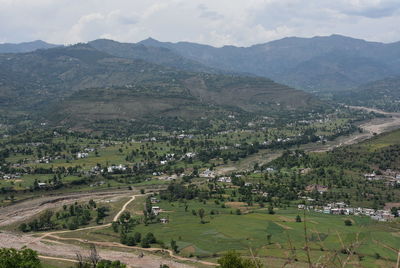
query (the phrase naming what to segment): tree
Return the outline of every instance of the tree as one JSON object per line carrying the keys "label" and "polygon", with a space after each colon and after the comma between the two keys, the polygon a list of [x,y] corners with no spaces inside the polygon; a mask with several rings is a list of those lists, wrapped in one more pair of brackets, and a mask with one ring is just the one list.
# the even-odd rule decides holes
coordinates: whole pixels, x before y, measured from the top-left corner
{"label": "tree", "polygon": [[136,245],[136,241],[134,236],[132,235],[127,235],[126,238],[125,244],[129,246],[134,246]]}
{"label": "tree", "polygon": [[137,232],[134,234],[134,239],[136,243],[140,243],[141,241],[141,233]]}
{"label": "tree", "polygon": [[272,234],[269,234],[268,232],[267,237],[268,244],[272,244],[271,239],[272,241]]}
{"label": "tree", "polygon": [[95,245],[93,244],[91,244],[90,247],[90,253],[89,257],[90,261],[91,262],[93,267],[96,267],[98,262],[100,261],[100,257],[98,253]]}
{"label": "tree", "polygon": [[27,224],[25,223],[21,223],[23,224],[20,224],[18,228],[19,228],[20,231],[24,232],[28,232],[29,230],[29,228]]}
{"label": "tree", "polygon": [[122,263],[119,261],[102,260],[97,264],[96,268],[126,268],[126,265]]}
{"label": "tree", "polygon": [[178,253],[179,252],[178,247],[178,246],[175,240],[171,240],[171,244],[170,242],[171,246],[171,249],[176,253]]}
{"label": "tree", "polygon": [[352,226],[353,223],[352,222],[350,219],[346,219],[344,222],[345,225],[348,226]]}
{"label": "tree", "polygon": [[205,210],[202,208],[198,210],[198,214],[201,220],[201,223],[204,223],[203,219],[204,219],[205,214]]}
{"label": "tree", "polygon": [[301,218],[298,214],[296,217],[296,222],[302,222]]}
{"label": "tree", "polygon": [[157,241],[153,233],[150,232],[146,234],[145,239],[150,243],[156,243]]}
{"label": "tree", "polygon": [[113,221],[112,224],[112,228],[115,233],[118,233],[119,227],[119,222]]}
{"label": "tree", "polygon": [[399,217],[399,212],[400,208],[392,207],[391,209],[391,213],[395,216],[393,217]]}
{"label": "tree", "polygon": [[76,265],[77,268],[90,268],[90,265],[80,253],[76,253],[77,262]]}
{"label": "tree", "polygon": [[259,261],[248,259],[243,258],[237,253],[233,251],[227,252],[224,256],[219,259],[218,260],[218,264],[219,262],[221,268],[257,268],[262,267],[262,266]]}
{"label": "tree", "polygon": [[96,223],[98,224],[102,224],[102,220],[107,216],[108,216],[107,212],[109,211],[109,208],[103,206],[98,208],[97,209],[97,214]]}
{"label": "tree", "polygon": [[26,249],[18,250],[10,248],[3,248],[1,249],[0,250],[0,267],[3,268],[13,267],[24,268],[39,268],[41,267],[40,260],[38,257],[37,252],[27,248]]}
{"label": "tree", "polygon": [[268,213],[271,214],[275,214],[275,213],[274,209],[272,205],[271,204],[268,208]]}
{"label": "tree", "polygon": [[141,239],[141,246],[144,248],[149,248],[150,246],[150,244],[158,242],[157,241],[154,235],[154,234],[149,232],[149,233],[145,234],[147,235],[145,236]]}

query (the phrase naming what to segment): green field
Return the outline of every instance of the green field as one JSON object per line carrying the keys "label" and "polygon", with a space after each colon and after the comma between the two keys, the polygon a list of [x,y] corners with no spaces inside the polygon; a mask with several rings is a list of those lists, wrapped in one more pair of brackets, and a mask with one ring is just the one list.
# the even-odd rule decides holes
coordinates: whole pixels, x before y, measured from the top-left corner
{"label": "green field", "polygon": [[[134,227],[132,233],[139,232],[143,235],[149,232],[153,232],[157,239],[168,246],[171,240],[177,241],[180,255],[188,257],[196,257],[213,261],[222,254],[230,250],[235,250],[248,257],[252,251],[266,263],[273,261],[278,266],[291,257],[301,267],[307,263],[307,255],[305,248],[304,222],[296,222],[295,218],[299,214],[304,221],[303,211],[291,208],[287,209],[276,209],[276,214],[268,214],[266,208],[249,207],[242,203],[226,203],[226,209],[210,200],[205,203],[196,201],[187,201],[188,208],[186,213],[184,202],[164,202],[157,204],[165,211],[158,216],[170,219],[168,224],[152,223],[148,225],[140,224]],[[400,222],[382,223],[374,221],[367,217],[330,215],[312,212],[306,212],[306,218],[307,234],[310,251],[310,256],[313,263],[322,262],[336,263],[346,259],[349,255],[341,252],[341,250],[350,248],[352,252],[350,259],[353,264],[357,263],[365,267],[382,267],[382,265],[391,265],[396,262],[397,256],[395,249],[400,248]],[[86,231],[62,234],[61,237],[78,237],[94,241],[108,241],[119,242],[119,235],[110,228],[100,230]],[[201,208],[205,209],[206,215],[204,219],[206,223],[202,224],[199,217],[192,214],[192,210],[197,211]],[[132,208],[131,212],[140,210],[141,206],[136,203]],[[348,227],[344,223],[345,219],[350,219],[354,225]],[[236,208],[241,208],[243,214],[236,215]],[[138,213],[135,217],[142,217]],[[269,242],[267,236],[271,235]],[[213,209],[214,215],[210,214]]]}

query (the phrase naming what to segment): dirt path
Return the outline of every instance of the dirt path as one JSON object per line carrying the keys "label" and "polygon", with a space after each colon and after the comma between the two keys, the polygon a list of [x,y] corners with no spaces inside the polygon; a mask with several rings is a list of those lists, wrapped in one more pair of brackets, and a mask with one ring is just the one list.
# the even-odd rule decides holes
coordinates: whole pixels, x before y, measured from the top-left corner
{"label": "dirt path", "polygon": [[393,113],[387,112],[380,110],[366,107],[352,106],[348,107],[357,110],[363,110],[368,112],[372,112],[380,114],[387,116],[383,118],[375,118],[366,122],[357,125],[364,131],[361,133],[356,132],[348,136],[342,136],[331,142],[327,142],[326,144],[317,146],[314,144],[308,144],[301,147],[307,151],[312,152],[324,152],[329,151],[337,147],[355,144],[368,139],[372,137],[376,134],[387,132],[400,128],[400,113]]}
{"label": "dirt path", "polygon": [[113,219],[113,221],[117,221],[121,214],[125,211],[127,206],[133,201],[135,200],[136,196],[144,196],[142,195],[133,195],[130,200],[125,203],[121,209],[115,216]]}
{"label": "dirt path", "polygon": [[350,106],[348,107],[354,109],[359,110],[363,110],[369,112],[373,112],[379,114],[381,114],[387,116],[386,118],[378,118],[371,120],[371,121],[361,125],[359,126],[362,128],[366,131],[372,133],[374,133],[378,134],[389,131],[400,127],[400,113],[390,112],[386,112],[382,110],[371,108],[359,106]]}
{"label": "dirt path", "polygon": [[[172,250],[159,248],[145,248],[129,246],[114,242],[90,241],[79,238],[68,238],[57,236],[60,234],[97,229],[102,229],[111,226],[111,222],[103,225],[86,227],[73,230],[68,230],[47,232],[38,237],[24,234],[20,235],[9,233],[0,233],[0,247],[9,247],[20,248],[27,246],[39,252],[42,258],[55,259],[53,260],[75,261],[76,254],[86,250],[76,245],[60,242],[63,241],[72,241],[87,244],[93,244],[103,248],[117,248],[134,250],[141,252],[159,253],[173,259],[168,260],[164,258],[151,254],[151,256],[144,258],[138,256],[140,255],[113,250],[100,250],[98,255],[102,258],[112,260],[120,260],[131,266],[138,267],[154,267],[159,268],[160,264],[166,264],[171,267],[181,268],[191,267],[191,266],[174,261],[174,259],[180,261],[203,264],[209,266],[216,266],[215,263],[188,258],[183,257],[175,254]],[[135,200],[137,196],[144,196],[142,195],[133,195],[122,207],[112,220],[116,221],[125,210],[129,204]]]}
{"label": "dirt path", "polygon": [[[54,235],[59,234],[74,232],[88,230],[98,229],[102,229],[111,226],[111,222],[107,224],[99,225],[81,228],[73,230],[65,230],[61,231],[47,232],[42,235],[35,240],[34,242],[39,241],[42,239],[50,236],[59,239],[63,239]],[[118,213],[114,216],[113,221],[117,221],[121,214],[125,211],[127,206],[133,201],[135,200],[137,196],[144,196],[141,194],[139,195],[133,195],[123,206]]]}
{"label": "dirt path", "polygon": [[131,193],[131,191],[113,191],[111,192],[102,192],[80,193],[76,193],[64,194],[53,196],[44,196],[34,199],[21,202],[8,206],[0,208],[0,226],[4,226],[14,224],[21,221],[31,218],[36,215],[48,209],[53,209],[61,206],[65,204],[71,204],[77,201],[88,201],[93,198],[96,201],[104,199],[117,198],[122,198]]}
{"label": "dirt path", "polygon": [[168,249],[156,248],[145,248],[134,246],[128,246],[120,243],[114,242],[103,242],[88,240],[86,240],[78,238],[67,238],[61,237],[54,235],[50,234],[46,236],[49,237],[59,240],[68,241],[75,241],[83,243],[87,243],[97,245],[103,247],[121,248],[128,249],[135,249],[140,251],[144,251],[158,253],[166,254],[175,259],[182,261],[193,262],[211,266],[217,266],[217,264],[210,262],[198,260],[190,258],[183,257],[175,254],[172,250]]}
{"label": "dirt path", "polygon": [[[0,233],[0,247],[6,247],[21,248],[28,243],[30,248],[38,252],[41,258],[75,262],[76,258],[77,252],[83,256],[89,256],[89,249],[77,245],[44,239],[41,241],[31,241],[36,238],[28,235],[20,235],[12,233]],[[118,260],[132,267],[155,268],[159,268],[161,264],[165,264],[172,268],[190,268],[193,266],[186,264],[177,262],[165,255],[166,256],[145,253],[143,257],[140,256],[140,251],[131,248],[127,246],[124,251],[120,251],[113,249],[104,248],[99,246],[97,249],[99,256],[103,259],[114,261]]]}

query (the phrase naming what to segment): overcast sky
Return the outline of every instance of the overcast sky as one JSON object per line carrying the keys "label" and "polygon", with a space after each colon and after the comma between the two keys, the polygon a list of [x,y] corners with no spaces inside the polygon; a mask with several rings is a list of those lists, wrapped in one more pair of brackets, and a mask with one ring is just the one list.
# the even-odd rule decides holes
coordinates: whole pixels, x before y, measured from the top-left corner
{"label": "overcast sky", "polygon": [[202,0],[51,0],[0,0],[0,43],[30,41],[40,39],[51,43],[66,44],[89,41],[100,38],[107,38],[125,42],[136,42],[151,37],[163,41],[187,41],[210,44],[215,46],[230,45],[248,46],[257,43],[261,43],[289,36],[309,37],[319,35],[340,34],[373,41],[392,42],[400,40],[400,0]]}

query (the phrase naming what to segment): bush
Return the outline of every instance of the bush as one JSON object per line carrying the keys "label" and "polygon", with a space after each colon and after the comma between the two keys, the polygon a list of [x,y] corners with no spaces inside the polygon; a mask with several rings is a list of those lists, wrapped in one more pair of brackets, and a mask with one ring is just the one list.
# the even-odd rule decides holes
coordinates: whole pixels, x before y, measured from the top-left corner
{"label": "bush", "polygon": [[27,249],[18,250],[10,248],[2,248],[4,249],[0,249],[0,267],[3,268],[9,267],[28,268],[39,268],[41,267],[40,260],[38,257],[37,252],[27,248]]}
{"label": "bush", "polygon": [[98,262],[96,268],[126,268],[126,265],[122,263],[119,261],[114,261],[104,260],[100,260],[102,261]]}
{"label": "bush", "polygon": [[220,268],[253,268],[262,267],[262,266],[259,262],[248,259],[243,258],[237,253],[233,251],[231,251],[226,254],[218,260],[219,265],[220,263]]}
{"label": "bush", "polygon": [[344,224],[347,226],[352,226],[352,224],[353,224],[351,220],[347,219],[344,221]]}

